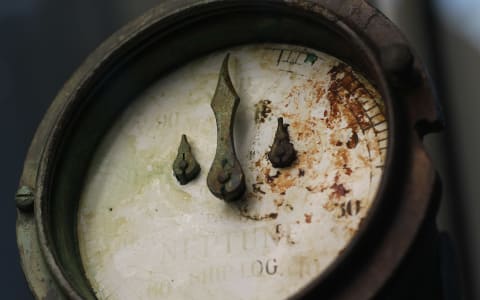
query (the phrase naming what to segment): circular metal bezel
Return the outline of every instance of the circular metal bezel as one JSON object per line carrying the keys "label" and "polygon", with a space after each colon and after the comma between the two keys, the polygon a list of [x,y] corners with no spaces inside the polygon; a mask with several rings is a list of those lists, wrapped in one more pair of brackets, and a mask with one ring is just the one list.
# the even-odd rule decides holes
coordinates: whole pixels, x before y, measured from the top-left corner
{"label": "circular metal bezel", "polygon": [[[359,232],[341,255],[317,278],[298,294],[295,298],[313,298],[321,294],[322,298],[349,299],[368,299],[376,295],[389,280],[410,248],[433,206],[431,199],[434,187],[435,173],[421,143],[421,137],[437,119],[432,92],[422,66],[417,57],[413,56],[412,75],[399,84],[390,80],[392,76],[382,61],[382,51],[396,44],[404,48],[409,45],[395,27],[380,13],[362,0],[332,1],[327,0],[307,1],[248,1],[242,0],[178,1],[170,0],[150,11],[115,34],[90,56],[59,93],[46,115],[35,136],[28,154],[20,185],[29,187],[35,193],[34,213],[18,210],[17,236],[23,268],[31,288],[38,299],[56,298],[95,299],[94,293],[84,275],[76,239],[76,212],[82,180],[92,153],[111,123],[136,95],[161,76],[178,66],[204,54],[235,45],[260,42],[277,42],[303,45],[328,53],[347,62],[367,76],[381,93],[386,104],[389,133],[387,160],[379,191],[367,218],[361,224]],[[410,77],[419,77],[414,83]]]}

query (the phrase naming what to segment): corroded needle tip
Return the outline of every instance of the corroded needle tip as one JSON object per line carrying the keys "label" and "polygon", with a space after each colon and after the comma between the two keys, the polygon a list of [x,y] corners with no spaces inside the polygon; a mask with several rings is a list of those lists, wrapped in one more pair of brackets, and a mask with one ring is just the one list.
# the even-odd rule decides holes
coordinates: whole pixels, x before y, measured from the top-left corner
{"label": "corroded needle tip", "polygon": [[191,151],[191,148],[188,142],[187,137],[183,133],[178,151],[177,156],[173,164],[173,168],[174,174],[180,184],[185,185],[196,177],[199,173],[201,169],[200,166],[194,157]]}
{"label": "corroded needle tip", "polygon": [[223,60],[215,93],[213,99],[212,97],[211,105],[214,112],[226,112],[233,109],[233,114],[235,114],[236,109],[240,100],[240,99],[234,87],[230,76],[229,69],[229,62],[230,54],[228,53]]}

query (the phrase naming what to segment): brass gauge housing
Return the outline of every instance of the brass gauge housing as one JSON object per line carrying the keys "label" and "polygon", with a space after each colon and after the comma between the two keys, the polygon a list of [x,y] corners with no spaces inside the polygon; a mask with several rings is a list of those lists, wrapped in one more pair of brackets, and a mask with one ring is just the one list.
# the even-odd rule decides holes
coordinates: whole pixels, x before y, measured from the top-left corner
{"label": "brass gauge housing", "polygon": [[[117,32],[88,58],[58,95],[38,129],[27,157],[17,197],[17,236],[24,271],[36,299],[208,298],[217,299],[323,298],[328,299],[413,298],[406,286],[425,286],[426,297],[440,299],[434,218],[438,202],[438,179],[422,143],[423,135],[439,128],[440,120],[425,69],[393,24],[364,1],[226,1],[167,1]],[[204,275],[214,265],[214,275]],[[229,191],[229,181],[237,184]]]}

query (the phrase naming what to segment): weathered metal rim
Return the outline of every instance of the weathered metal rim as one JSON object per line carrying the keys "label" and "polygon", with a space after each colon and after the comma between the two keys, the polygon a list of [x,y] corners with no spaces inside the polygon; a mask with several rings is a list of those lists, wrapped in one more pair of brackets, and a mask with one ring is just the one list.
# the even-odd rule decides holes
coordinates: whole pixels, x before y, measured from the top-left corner
{"label": "weathered metal rim", "polygon": [[[189,6],[194,1],[189,1],[184,5],[175,4],[171,1],[151,11],[137,21],[131,24],[110,39],[89,58],[85,64],[77,73],[72,81],[59,94],[55,103],[64,102],[61,112],[56,115],[57,119],[50,124],[51,130],[43,148],[37,172],[35,208],[36,222],[42,250],[47,263],[53,274],[68,296],[75,299],[81,299],[81,297],[75,290],[64,276],[53,255],[50,251],[42,221],[44,214],[41,203],[44,198],[49,196],[44,187],[48,186],[45,182],[50,167],[50,158],[48,153],[52,153],[57,143],[58,132],[62,130],[61,126],[58,124],[60,117],[70,103],[75,101],[76,93],[94,73],[104,65],[108,65],[108,61],[120,53],[128,42],[142,34],[153,24],[184,9],[189,9],[206,4],[219,3],[224,1],[204,1],[195,5]],[[378,75],[377,82],[390,109],[393,105],[394,101],[390,96],[389,88],[377,59],[374,51],[363,42],[365,34],[350,26],[341,16],[341,9],[347,6],[359,3],[369,9],[373,9],[360,1],[346,1],[343,5],[338,5],[337,10],[329,8],[329,1],[305,1],[301,4],[296,2],[286,3],[292,7],[310,10],[347,33],[357,42],[361,42],[361,46],[374,64]],[[394,124],[396,117],[389,108],[390,131],[389,150],[387,156],[387,171],[392,164],[392,160],[395,149],[395,128]],[[409,237],[405,236],[405,240],[409,240],[396,250],[400,257],[406,252],[418,230],[414,230]],[[385,198],[385,182],[392,177],[386,172],[374,206],[379,204],[379,199]],[[316,283],[322,280],[340,263],[336,260]],[[418,205],[424,207],[423,214],[425,214],[429,198],[429,193],[420,199],[423,203]],[[348,255],[357,241],[352,241],[349,248],[339,260]],[[283,1],[264,1],[273,5],[284,5]],[[395,269],[395,264],[390,267],[390,272],[384,270],[386,282],[389,273]],[[424,217],[420,216],[416,221],[417,229]],[[124,36],[123,42],[118,43],[118,36]],[[365,231],[368,225],[366,221],[361,230]],[[399,36],[398,32],[394,31],[391,36]],[[429,171],[428,166],[424,173],[427,177]],[[375,12],[375,17],[384,18]],[[378,211],[375,206],[371,213]],[[359,239],[364,235],[360,234],[356,238]],[[162,8],[169,9],[163,13]],[[52,116],[51,109],[47,115]],[[421,146],[418,145],[410,145],[417,148]],[[243,1],[233,1],[237,4]],[[373,42],[368,40],[369,45]],[[420,207],[419,212],[423,212]],[[379,286],[374,290],[378,290]]]}

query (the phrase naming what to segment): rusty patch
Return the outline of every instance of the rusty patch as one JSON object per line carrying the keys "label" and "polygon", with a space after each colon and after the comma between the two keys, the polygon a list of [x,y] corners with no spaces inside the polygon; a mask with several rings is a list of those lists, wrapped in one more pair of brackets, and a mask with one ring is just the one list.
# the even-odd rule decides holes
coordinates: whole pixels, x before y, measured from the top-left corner
{"label": "rusty patch", "polygon": [[297,139],[300,140],[308,139],[312,137],[316,134],[315,130],[312,124],[316,124],[317,120],[314,120],[311,116],[310,119],[311,123],[309,122],[305,122],[305,120],[296,120],[291,123],[291,127],[294,128],[297,134],[296,135]]}
{"label": "rusty patch", "polygon": [[323,208],[329,212],[331,212],[337,208],[336,203],[332,202],[333,201],[330,201],[326,202],[323,206]]}
{"label": "rusty patch", "polygon": [[345,164],[343,167],[344,171],[345,169],[345,174],[350,176],[352,173],[352,169],[350,168]]}
{"label": "rusty patch", "polygon": [[[324,96],[326,92],[323,86],[324,84],[324,82],[318,81],[320,82],[316,82],[314,86],[314,90],[315,90],[317,94],[316,99],[316,103],[319,103]],[[311,80],[308,82],[311,83]]]}
{"label": "rusty patch", "polygon": [[276,219],[278,215],[278,213],[271,213],[267,216],[271,219]]}
{"label": "rusty patch", "polygon": [[292,176],[290,170],[282,171],[284,172],[277,171],[277,173],[273,176],[268,173],[270,173],[270,169],[269,168],[265,168],[264,170],[264,174],[266,182],[270,187],[272,191],[276,193],[280,193],[284,192],[288,189],[295,185],[296,180],[295,176]]}
{"label": "rusty patch", "polygon": [[349,149],[352,149],[356,147],[358,143],[359,139],[358,141],[358,136],[356,132],[353,132],[352,135],[348,141],[347,144],[346,144]]}
{"label": "rusty patch", "polygon": [[312,217],[312,213],[306,213],[304,214],[305,218],[305,222],[309,224],[311,223]]}
{"label": "rusty patch", "polygon": [[269,116],[269,115],[272,111],[271,105],[271,101],[264,99],[266,100],[261,100],[256,104],[255,105],[255,120],[256,124],[265,122],[265,121]]}
{"label": "rusty patch", "polygon": [[335,183],[330,187],[333,191],[331,194],[333,197],[338,198],[345,196],[346,194],[350,192],[350,190],[346,189],[343,184],[339,184]]}
{"label": "rusty patch", "polygon": [[337,153],[335,157],[335,165],[337,168],[338,169],[345,168],[343,167],[348,166],[349,160],[349,155],[348,150],[345,149],[345,148],[341,148],[337,150]]}

